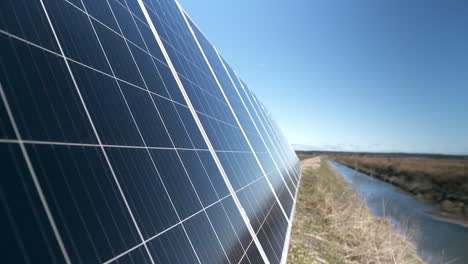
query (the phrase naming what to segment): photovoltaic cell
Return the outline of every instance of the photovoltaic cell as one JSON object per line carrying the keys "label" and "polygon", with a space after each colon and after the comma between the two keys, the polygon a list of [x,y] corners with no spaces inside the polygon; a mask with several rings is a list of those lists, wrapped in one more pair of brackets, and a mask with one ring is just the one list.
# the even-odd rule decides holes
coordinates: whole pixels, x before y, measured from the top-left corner
{"label": "photovoltaic cell", "polygon": [[300,175],[299,162],[270,114],[178,4],[172,0],[59,0],[15,1],[7,0],[0,3],[0,46],[2,50],[0,77],[0,158],[3,166],[0,186],[2,250],[10,263],[284,263]]}
{"label": "photovoltaic cell", "polygon": [[46,263],[63,263],[64,259],[50,225],[45,212],[42,207],[39,196],[31,179],[27,166],[20,148],[17,144],[0,144],[0,157],[2,161],[2,183],[0,191],[2,217],[0,219],[2,231],[2,249],[3,257],[14,263],[31,263],[34,261]]}

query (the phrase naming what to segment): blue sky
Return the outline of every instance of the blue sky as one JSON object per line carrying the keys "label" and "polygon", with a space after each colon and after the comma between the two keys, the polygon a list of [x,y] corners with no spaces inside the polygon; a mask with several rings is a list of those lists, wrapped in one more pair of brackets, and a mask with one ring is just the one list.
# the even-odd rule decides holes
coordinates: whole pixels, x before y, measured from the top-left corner
{"label": "blue sky", "polygon": [[426,152],[447,153],[468,153],[468,0],[425,1],[421,0],[358,0],[354,1],[318,0],[290,0],[286,1],[264,0],[179,0],[181,4],[220,52],[271,111],[291,143],[332,150]]}

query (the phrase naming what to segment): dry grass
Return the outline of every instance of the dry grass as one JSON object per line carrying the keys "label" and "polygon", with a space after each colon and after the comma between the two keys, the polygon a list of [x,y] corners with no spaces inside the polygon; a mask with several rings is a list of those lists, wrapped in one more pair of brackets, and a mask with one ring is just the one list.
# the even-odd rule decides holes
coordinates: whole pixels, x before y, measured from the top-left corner
{"label": "dry grass", "polygon": [[392,183],[422,199],[427,200],[447,211],[455,214],[468,216],[468,160],[430,159],[388,158],[353,156],[344,156],[335,158],[339,162],[383,180]]}
{"label": "dry grass", "polygon": [[339,160],[349,163],[358,163],[363,166],[374,168],[384,168],[392,171],[397,174],[409,174],[417,176],[424,176],[429,180],[441,183],[456,181],[459,182],[467,179],[468,175],[468,160],[446,159],[422,159],[400,158],[389,158],[367,157],[355,157],[352,156],[348,157],[340,157]]}
{"label": "dry grass", "polygon": [[[347,186],[346,182],[330,168],[325,161],[313,161],[303,160],[304,172],[298,197],[290,247],[288,258],[288,263],[376,263],[380,264],[389,263],[424,263],[416,254],[415,246],[404,236],[393,230],[388,221],[375,218],[359,199]],[[320,163],[319,167],[312,168],[311,164]]]}

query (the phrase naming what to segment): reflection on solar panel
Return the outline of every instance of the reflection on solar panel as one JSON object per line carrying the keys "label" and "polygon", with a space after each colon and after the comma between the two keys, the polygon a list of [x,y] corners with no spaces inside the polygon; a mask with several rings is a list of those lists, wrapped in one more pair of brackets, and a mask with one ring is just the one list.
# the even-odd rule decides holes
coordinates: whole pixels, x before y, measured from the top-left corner
{"label": "reflection on solar panel", "polygon": [[0,99],[1,216],[2,260],[13,263],[285,263],[292,217],[300,176],[298,160],[265,107],[210,43],[178,4],[172,0],[5,0],[1,2],[0,33],[1,42]]}

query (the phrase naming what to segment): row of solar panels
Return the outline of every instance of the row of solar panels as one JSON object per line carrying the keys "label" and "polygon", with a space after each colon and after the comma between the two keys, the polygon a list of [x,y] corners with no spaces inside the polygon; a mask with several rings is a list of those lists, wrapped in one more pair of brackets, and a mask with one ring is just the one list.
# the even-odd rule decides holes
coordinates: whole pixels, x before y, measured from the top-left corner
{"label": "row of solar panels", "polygon": [[1,222],[2,260],[11,263],[278,263],[285,261],[300,172],[298,160],[268,112],[252,92],[218,53],[176,2],[169,0],[5,0],[1,2],[0,33],[1,50],[0,93]]}

